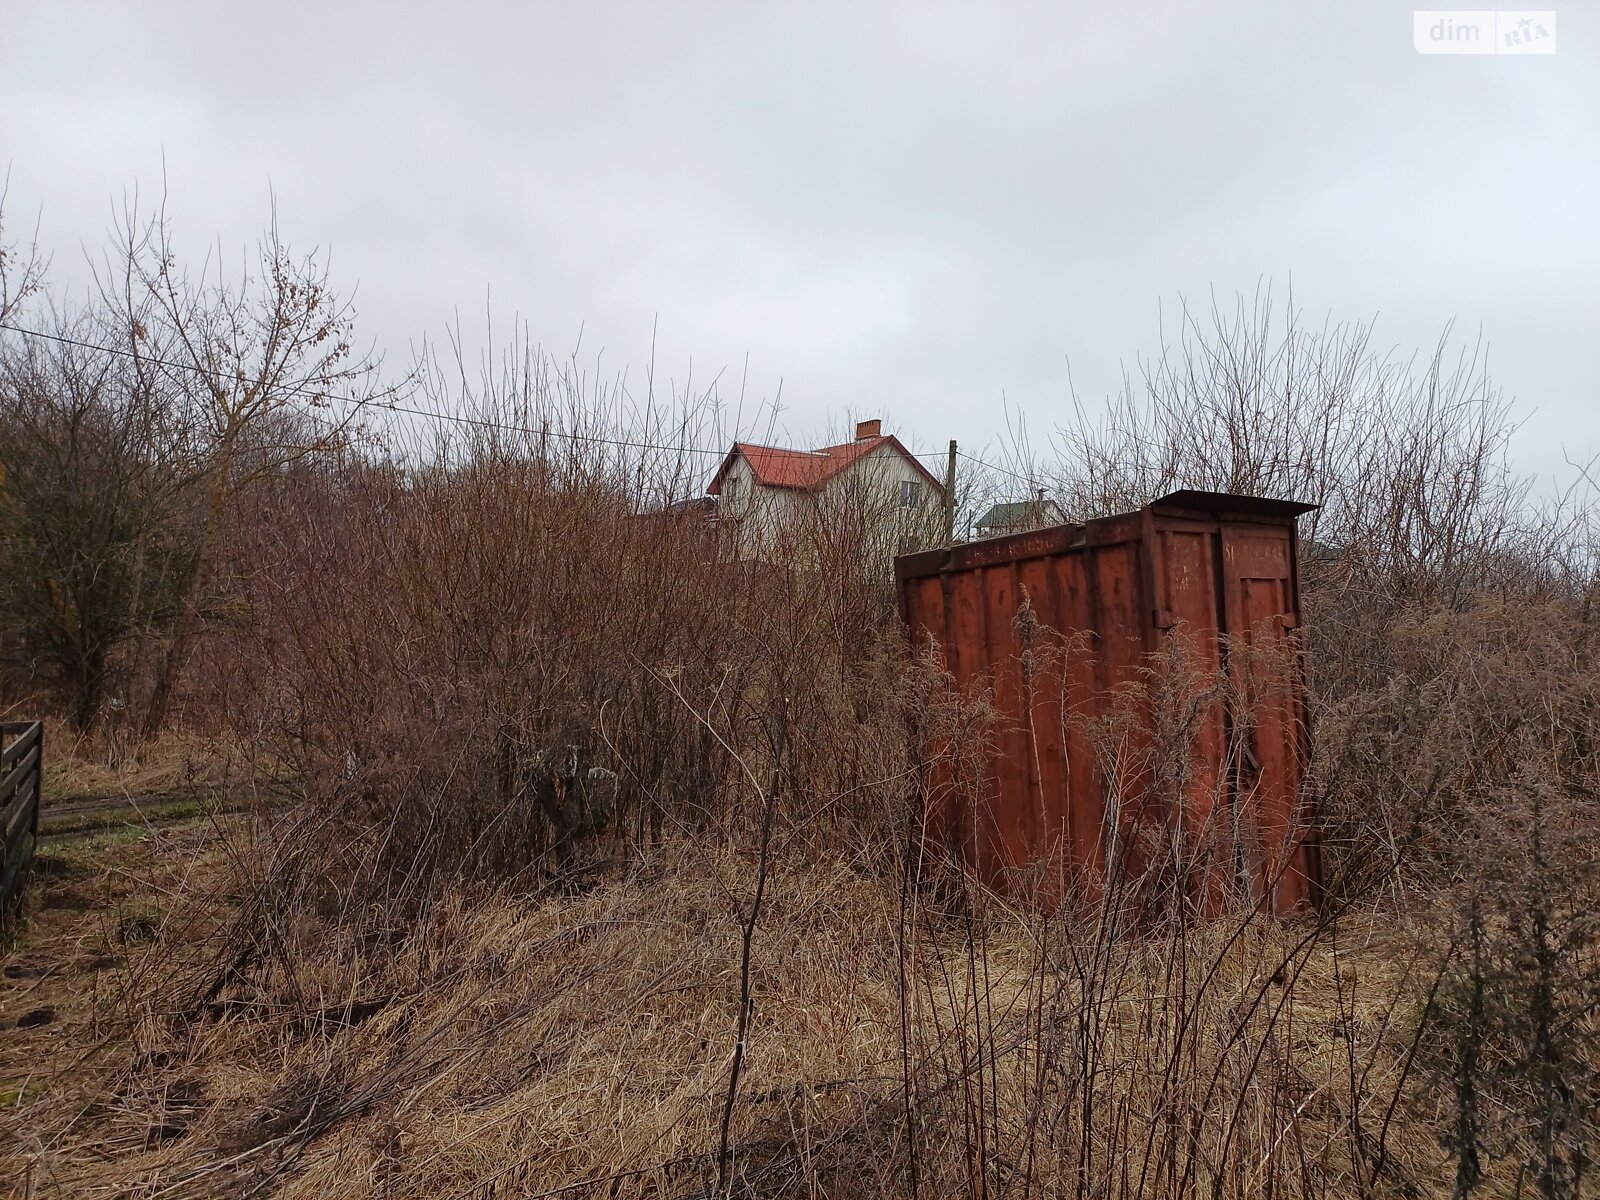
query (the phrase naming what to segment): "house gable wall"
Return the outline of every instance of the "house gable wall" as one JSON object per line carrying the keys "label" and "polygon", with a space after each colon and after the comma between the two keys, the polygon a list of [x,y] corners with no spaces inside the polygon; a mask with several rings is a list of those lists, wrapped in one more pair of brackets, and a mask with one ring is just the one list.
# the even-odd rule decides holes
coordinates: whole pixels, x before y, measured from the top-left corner
{"label": "house gable wall", "polygon": [[[852,507],[871,514],[877,542],[891,554],[899,550],[907,538],[921,543],[934,536],[941,523],[942,498],[923,470],[894,443],[886,441],[841,469],[816,490],[762,484],[745,456],[736,454],[720,476],[721,513],[737,528],[734,544],[741,559],[759,559],[779,555],[790,561],[811,534],[827,530],[833,515]],[[910,509],[901,504],[901,489],[904,482],[916,485],[916,502]]]}

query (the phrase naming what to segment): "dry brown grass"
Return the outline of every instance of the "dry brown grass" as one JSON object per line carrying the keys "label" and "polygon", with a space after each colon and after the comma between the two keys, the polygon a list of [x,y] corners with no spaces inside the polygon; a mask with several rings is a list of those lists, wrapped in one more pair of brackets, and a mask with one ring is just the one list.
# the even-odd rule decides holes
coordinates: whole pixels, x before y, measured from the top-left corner
{"label": "dry brown grass", "polygon": [[130,996],[149,986],[155,969],[198,933],[185,922],[197,912],[179,900],[218,875],[223,858],[210,822],[194,822],[184,827],[144,833],[125,831],[48,843],[39,850],[16,925],[9,931],[0,996],[0,1094],[5,1098],[0,1118],[9,1184],[25,1179],[22,1164],[45,1152],[46,1140],[91,1102],[97,1111],[113,1099],[106,1083],[127,1070],[129,1045],[114,1015],[125,1007]]}
{"label": "dry brown grass", "polygon": [[[197,1013],[191,983],[229,931],[236,898],[220,892],[229,840],[196,831],[74,852],[67,874],[47,876],[30,926],[8,963],[68,964],[43,980],[10,982],[4,1017],[50,1002],[55,1023],[6,1040],[4,1077],[27,1079],[5,1112],[8,1178],[31,1195],[536,1196],[571,1187],[575,1195],[696,1195],[711,1187],[737,1013],[740,918],[755,864],[747,854],[688,852],[665,864],[613,872],[587,895],[448,894],[391,946],[350,944],[339,926],[294,913],[279,931],[288,953],[263,970],[244,969]],[[1050,1122],[1075,1118],[1039,1080],[1044,1064],[1071,1071],[1069,1013],[1097,1005],[1093,1050],[1106,1079],[1095,1103],[1118,1119],[1091,1123],[1102,1152],[1130,1154],[1163,1128],[1159,1066],[1183,1015],[1197,1023],[1189,1060],[1197,1080],[1224,1065],[1224,1095],[1254,1106],[1239,1145],[1253,1153],[1291,1136],[1314,1156],[1315,1180],[1278,1184],[1296,1194],[1342,1194],[1353,1182],[1346,1156],[1354,1107],[1393,1093],[1410,1015],[1393,1009],[1417,943],[1409,926],[1364,916],[1297,953],[1298,928],[1201,929],[1189,939],[1194,961],[1219,964],[1208,991],[1172,975],[1172,942],[1132,939],[1110,948],[1087,993],[1068,946],[1085,932],[999,909],[918,919],[907,1036],[903,1035],[896,889],[845,864],[796,859],[773,873],[756,945],[748,1055],[732,1132],[738,1195],[903,1196],[914,1157],[927,1195],[987,1179],[987,1194],[1015,1194],[1028,1145],[1034,1144],[1034,1191],[1076,1191],[1072,1174],[1044,1156]],[[1438,1159],[1436,1132],[1408,1111],[1394,1144],[1395,1173]],[[968,1162],[974,1082],[993,1089],[975,1119],[994,1109],[989,1162]],[[1250,1195],[1266,1167],[1233,1155],[1229,1193]],[[1275,1037],[1272,1072],[1242,1069],[1262,1045],[1238,1032],[1243,1024]],[[1240,1015],[1253,996],[1288,1008],[1270,1020]],[[1299,1108],[1273,1107],[1285,1080]],[[1133,1194],[1111,1169],[1102,1186]],[[1269,978],[1286,960],[1292,967],[1281,987]]]}
{"label": "dry brown grass", "polygon": [[[18,1152],[7,1168],[27,1171],[42,1194],[112,1195],[159,1184],[210,1195],[236,1173],[272,1173],[292,1147],[291,1169],[278,1182],[286,1195],[439,1195],[498,1177],[505,1194],[684,1159],[679,1174],[703,1172],[726,1078],[737,999],[737,910],[750,864],[731,854],[667,876],[619,876],[585,897],[447,897],[393,954],[340,951],[336,930],[302,932],[294,980],[271,977],[262,989],[230,988],[207,1020],[176,1020],[185,976],[165,935],[140,946],[119,944],[99,913],[62,910],[69,893],[52,884],[14,959],[45,962],[116,952],[128,977],[151,965],[174,985],[154,996],[86,995],[63,975],[7,1002],[5,1014],[48,993],[58,1010],[55,1024],[7,1047],[8,1074],[43,1060],[67,1068],[32,1084],[6,1116]],[[882,888],[841,865],[777,876],[768,897],[739,1145],[786,1137],[791,1118],[822,1142],[854,1121],[893,1063],[897,1012]],[[175,882],[142,844],[108,854],[106,876],[127,877],[130,896]],[[61,1048],[98,1039],[105,1038],[84,1061],[63,1062]],[[330,1120],[325,1134],[302,1147],[302,1117]],[[189,895],[206,896],[208,881],[195,877]]]}
{"label": "dry brown grass", "polygon": [[128,743],[103,730],[91,735],[77,734],[66,721],[46,719],[45,737],[48,750],[44,767],[43,794],[47,803],[118,797],[221,791],[239,780],[250,760],[237,739],[226,734],[204,734],[179,727],[170,729],[150,741]]}

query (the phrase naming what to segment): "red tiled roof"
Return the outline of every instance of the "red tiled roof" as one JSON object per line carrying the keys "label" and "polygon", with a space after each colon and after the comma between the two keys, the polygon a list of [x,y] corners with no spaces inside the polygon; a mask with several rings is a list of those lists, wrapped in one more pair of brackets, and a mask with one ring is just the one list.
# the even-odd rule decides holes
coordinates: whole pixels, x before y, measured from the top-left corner
{"label": "red tiled roof", "polygon": [[891,434],[862,439],[813,451],[802,451],[736,442],[707,489],[709,495],[719,495],[723,478],[737,456],[743,456],[750,465],[758,483],[768,486],[812,490],[818,488],[862,457],[887,444],[891,445],[920,470],[941,494],[944,487]]}

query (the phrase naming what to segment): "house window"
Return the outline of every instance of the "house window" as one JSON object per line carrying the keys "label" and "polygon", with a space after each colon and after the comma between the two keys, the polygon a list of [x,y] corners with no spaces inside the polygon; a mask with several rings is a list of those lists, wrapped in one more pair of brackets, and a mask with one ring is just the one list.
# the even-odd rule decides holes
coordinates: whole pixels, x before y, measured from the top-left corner
{"label": "house window", "polygon": [[922,494],[922,486],[919,481],[909,480],[901,480],[900,485],[900,507],[905,508],[915,508],[921,506]]}
{"label": "house window", "polygon": [[726,480],[723,490],[725,499],[730,508],[736,507],[740,496],[740,486],[743,481],[737,476],[732,476]]}

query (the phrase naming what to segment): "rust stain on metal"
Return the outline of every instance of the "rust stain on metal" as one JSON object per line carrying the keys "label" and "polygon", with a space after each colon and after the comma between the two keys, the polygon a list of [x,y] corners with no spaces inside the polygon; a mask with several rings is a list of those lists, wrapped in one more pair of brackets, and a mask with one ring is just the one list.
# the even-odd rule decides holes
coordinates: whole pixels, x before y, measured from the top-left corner
{"label": "rust stain on metal", "polygon": [[[1296,639],[1300,625],[1295,518],[1316,506],[1254,497],[1184,490],[1133,513],[901,557],[895,562],[901,612],[919,648],[931,645],[957,688],[967,695],[987,694],[994,713],[977,777],[953,767],[951,754],[931,753],[925,831],[928,843],[958,853],[987,883],[1014,891],[1023,883],[1038,896],[1094,899],[1122,881],[1180,889],[1193,912],[1215,912],[1240,897],[1285,917],[1317,904],[1320,866],[1305,797],[1309,745]],[[1126,718],[1130,696],[1151,693],[1152,667],[1177,652],[1224,688],[1203,705],[1187,737],[1187,769],[1175,790],[1152,785],[1147,767],[1108,768],[1104,744],[1109,723]],[[1122,732],[1130,764],[1150,747],[1156,715],[1147,702],[1144,722]]]}

